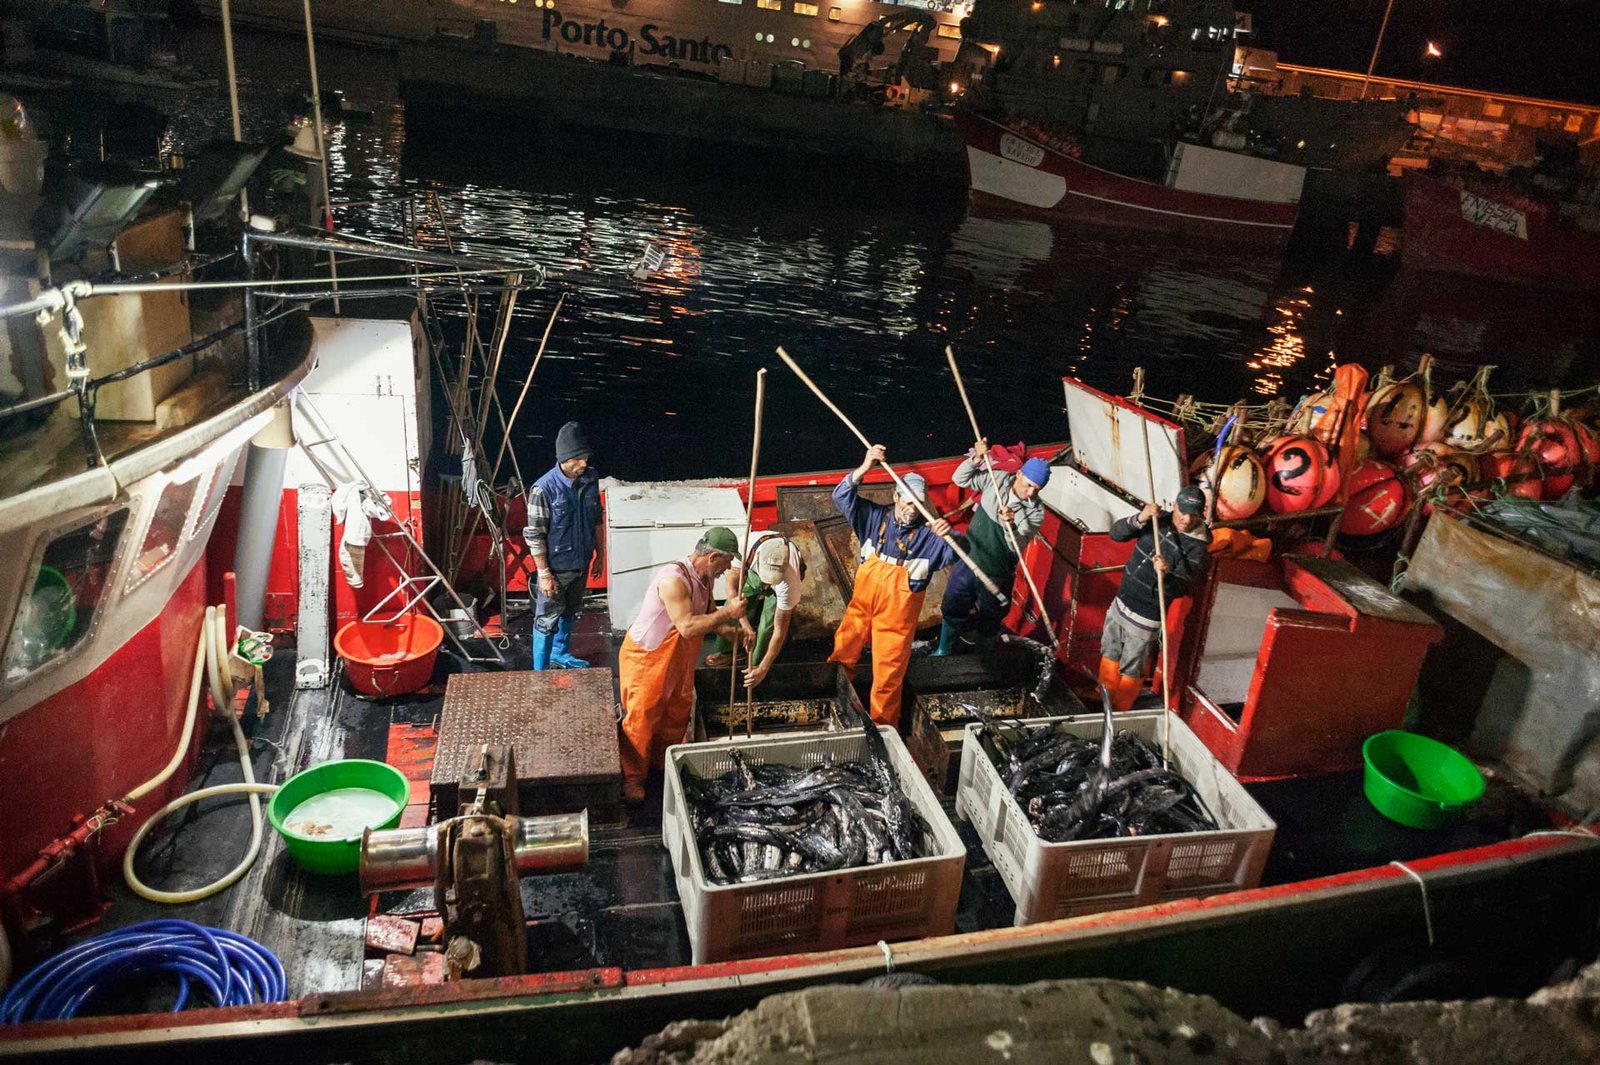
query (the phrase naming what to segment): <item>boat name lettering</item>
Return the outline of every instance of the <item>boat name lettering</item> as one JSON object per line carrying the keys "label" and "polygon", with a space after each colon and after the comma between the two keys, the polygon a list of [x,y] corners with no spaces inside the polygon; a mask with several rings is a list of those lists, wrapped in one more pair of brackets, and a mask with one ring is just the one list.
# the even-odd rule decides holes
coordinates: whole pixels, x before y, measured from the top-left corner
{"label": "boat name lettering", "polygon": [[1476,195],[1465,190],[1460,190],[1461,215],[1469,223],[1484,226],[1526,241],[1528,237],[1526,213],[1488,198]]}
{"label": "boat name lettering", "polygon": [[1043,159],[1044,149],[1009,133],[1002,133],[1000,140],[1000,153],[1004,158],[1029,167],[1037,167]]}
{"label": "boat name lettering", "polygon": [[718,64],[721,59],[733,57],[733,49],[725,44],[711,41],[709,37],[693,40],[659,32],[659,27],[651,22],[638,27],[637,43],[634,35],[621,26],[609,25],[603,18],[596,22],[584,22],[566,19],[554,7],[546,7],[543,12],[542,35],[545,41],[558,39],[568,45],[580,45],[608,49],[615,52],[629,52],[636,47],[639,54],[710,65]]}

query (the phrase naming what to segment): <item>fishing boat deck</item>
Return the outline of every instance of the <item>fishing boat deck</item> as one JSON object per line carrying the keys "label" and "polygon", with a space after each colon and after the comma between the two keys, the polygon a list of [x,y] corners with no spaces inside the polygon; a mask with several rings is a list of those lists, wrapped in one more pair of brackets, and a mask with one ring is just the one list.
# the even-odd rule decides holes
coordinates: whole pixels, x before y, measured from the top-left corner
{"label": "fishing boat deck", "polygon": [[[635,971],[690,964],[690,946],[661,832],[661,782],[655,780],[646,802],[615,823],[591,823],[590,859],[585,870],[522,880],[532,968],[546,972],[610,968]],[[241,882],[209,900],[178,906],[156,905],[129,895],[119,879],[101,927],[125,925],[155,917],[177,917],[235,930],[261,941],[285,962],[291,996],[374,987],[382,980],[383,963],[365,947],[366,919],[379,913],[421,918],[435,909],[431,888],[364,898],[354,876],[317,876],[301,871],[268,827],[261,858]],[[1364,801],[1359,772],[1253,784],[1248,788],[1279,824],[1263,884],[1281,884],[1507,840],[1548,824],[1536,805],[1507,784],[1496,783],[1470,819],[1451,828],[1428,832],[1402,828],[1383,819]],[[387,759],[415,782],[406,824],[423,815],[414,798],[426,795],[434,735],[449,674],[473,668],[443,653],[432,682],[423,692],[378,702],[359,697],[341,681],[328,690],[293,692],[293,656],[286,650],[268,663],[266,677],[273,708],[253,734],[257,778],[278,782],[307,766],[339,756]],[[249,834],[249,808],[240,796],[202,802],[141,849],[139,871],[147,881],[170,890],[211,880],[236,863]],[[968,854],[956,925],[960,933],[1007,927],[1013,922],[1013,902],[970,825],[956,821]],[[214,722],[190,787],[196,788],[240,779],[228,729]],[[573,650],[597,665],[610,665],[615,647],[602,611],[581,618]],[[526,639],[513,635],[513,664],[525,665]],[[526,632],[526,613],[507,627]]]}

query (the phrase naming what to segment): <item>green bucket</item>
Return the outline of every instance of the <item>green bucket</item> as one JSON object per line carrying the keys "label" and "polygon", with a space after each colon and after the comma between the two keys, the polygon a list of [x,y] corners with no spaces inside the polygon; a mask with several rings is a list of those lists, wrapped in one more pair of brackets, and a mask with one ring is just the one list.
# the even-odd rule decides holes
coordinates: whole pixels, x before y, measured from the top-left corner
{"label": "green bucket", "polygon": [[1383,815],[1401,824],[1420,829],[1437,828],[1459,817],[1464,807],[1482,796],[1486,785],[1483,776],[1468,758],[1446,745],[1426,737],[1401,730],[1390,730],[1372,735],[1364,742],[1362,751],[1365,764],[1364,791],[1369,802]]}
{"label": "green bucket", "polygon": [[[365,828],[385,829],[397,826],[410,794],[410,783],[397,769],[383,762],[360,759],[347,759],[323,763],[305,770],[286,781],[272,797],[267,812],[270,823],[284,839],[286,850],[307,871],[324,874],[347,874],[358,869],[362,836]],[[342,789],[365,789],[393,802],[393,810],[379,823],[369,823],[338,834],[305,834],[285,826],[308,800]]]}

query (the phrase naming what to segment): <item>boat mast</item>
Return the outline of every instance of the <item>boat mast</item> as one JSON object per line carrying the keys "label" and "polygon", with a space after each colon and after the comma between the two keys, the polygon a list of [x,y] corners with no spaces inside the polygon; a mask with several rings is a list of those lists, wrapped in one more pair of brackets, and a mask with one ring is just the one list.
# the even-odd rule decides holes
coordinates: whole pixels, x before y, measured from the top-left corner
{"label": "boat mast", "polygon": [[1363,82],[1361,92],[1358,99],[1365,100],[1370,83],[1381,48],[1387,25],[1395,0],[1388,0],[1380,28]]}
{"label": "boat mast", "polygon": [[[319,157],[319,176],[321,185],[323,218],[319,220],[319,228],[332,231],[331,204],[328,176],[329,162],[325,143],[318,71],[315,51],[311,0],[302,0],[308,57],[313,122],[317,152]],[[329,261],[330,281],[336,294],[338,288],[336,257],[330,250]],[[336,316],[340,313],[339,298],[335,295],[333,302],[333,311]]]}
{"label": "boat mast", "polygon": [[[226,70],[231,110],[232,132],[235,143],[243,142],[237,83],[237,76],[232,31],[230,0],[220,0],[220,14],[222,27]],[[248,220],[249,215],[248,194],[246,189],[242,184],[239,193],[241,220]]]}

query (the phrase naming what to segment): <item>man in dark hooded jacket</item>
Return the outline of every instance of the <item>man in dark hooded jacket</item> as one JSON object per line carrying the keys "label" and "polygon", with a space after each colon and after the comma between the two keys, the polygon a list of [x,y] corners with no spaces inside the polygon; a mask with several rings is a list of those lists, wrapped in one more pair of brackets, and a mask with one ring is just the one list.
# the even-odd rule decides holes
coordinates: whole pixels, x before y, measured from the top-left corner
{"label": "man in dark hooded jacket", "polygon": [[1211,532],[1204,522],[1205,498],[1201,489],[1191,485],[1178,490],[1174,511],[1160,521],[1161,547],[1157,555],[1152,522],[1159,508],[1148,504],[1137,514],[1120,519],[1110,527],[1111,540],[1135,542],[1132,554],[1124,568],[1119,592],[1108,610],[1102,636],[1099,678],[1110,692],[1115,710],[1129,710],[1142,688],[1146,662],[1152,648],[1158,644],[1163,626],[1159,602],[1157,570],[1161,572],[1167,604],[1185,596],[1206,569]]}

